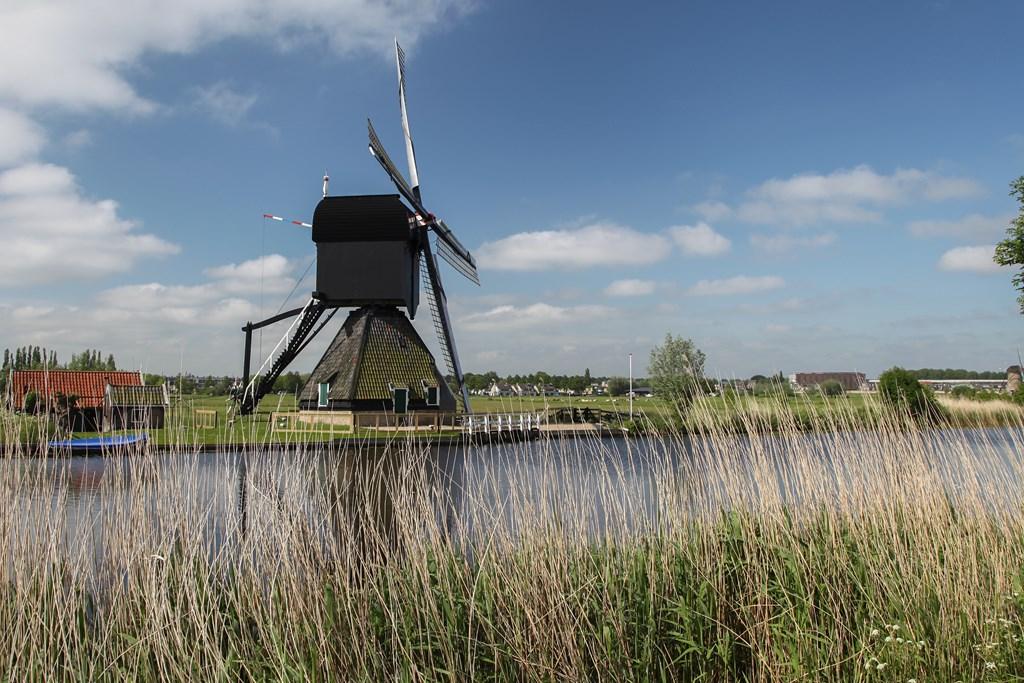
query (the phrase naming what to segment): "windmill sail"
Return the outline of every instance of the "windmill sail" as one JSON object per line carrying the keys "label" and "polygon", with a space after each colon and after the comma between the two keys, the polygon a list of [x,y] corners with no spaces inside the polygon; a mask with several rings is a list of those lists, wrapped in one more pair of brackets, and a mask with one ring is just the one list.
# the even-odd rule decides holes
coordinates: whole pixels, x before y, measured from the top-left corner
{"label": "windmill sail", "polygon": [[413,142],[408,119],[405,90],[406,86],[405,71],[405,55],[396,38],[395,42],[396,56],[396,63],[398,71],[400,108],[409,170],[409,174],[412,185],[412,192],[419,198],[419,182]]}
{"label": "windmill sail", "polygon": [[418,199],[385,150],[376,133],[371,121],[368,119],[369,148],[372,155],[376,158],[404,198],[411,203],[419,213],[422,208]]}

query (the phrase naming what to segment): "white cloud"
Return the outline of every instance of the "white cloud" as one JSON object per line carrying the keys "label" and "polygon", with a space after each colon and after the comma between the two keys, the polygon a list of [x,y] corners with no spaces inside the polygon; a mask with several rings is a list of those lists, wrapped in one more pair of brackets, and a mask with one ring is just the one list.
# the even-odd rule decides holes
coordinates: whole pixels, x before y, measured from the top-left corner
{"label": "white cloud", "polygon": [[993,261],[995,245],[981,245],[979,246],[963,246],[954,248],[947,251],[940,258],[938,265],[941,270],[983,273],[990,273],[999,272],[1002,268]]}
{"label": "white cloud", "polygon": [[685,254],[707,256],[717,255],[727,252],[731,247],[731,241],[717,232],[706,223],[701,222],[694,226],[674,226],[669,228],[669,232],[676,244]]}
{"label": "white cloud", "polygon": [[624,279],[614,281],[604,290],[606,295],[621,297],[641,296],[648,295],[654,292],[656,288],[655,281],[635,279]]}
{"label": "white cloud", "polygon": [[707,200],[699,203],[692,207],[699,215],[707,221],[719,221],[729,217],[733,211],[729,205],[721,201],[715,200]]}
{"label": "white cloud", "polygon": [[86,129],[79,129],[69,133],[64,137],[63,142],[66,147],[70,149],[81,149],[93,145],[93,138],[91,132]]}
{"label": "white cloud", "polygon": [[483,268],[520,271],[555,269],[578,269],[601,266],[649,264],[664,259],[669,253],[671,248],[667,239],[661,235],[644,233],[611,222],[598,222],[576,229],[551,230],[519,233],[496,241],[483,244],[477,252],[478,263]]}
{"label": "white cloud", "polygon": [[695,296],[712,296],[745,294],[775,289],[783,287],[785,283],[781,277],[775,276],[746,276],[742,275],[724,279],[708,280],[701,280],[687,290],[688,294]]}
{"label": "white cloud", "polygon": [[785,234],[767,235],[755,234],[751,235],[750,240],[751,245],[760,250],[771,253],[786,253],[802,248],[819,248],[834,244],[837,239],[837,234],[831,232],[805,237],[801,237]]}
{"label": "white cloud", "polygon": [[401,0],[397,2],[297,0],[283,4],[269,0],[151,0],[127,3],[120,0],[58,1],[8,2],[0,8],[0,26],[4,27],[4,40],[0,42],[0,83],[0,98],[34,106],[56,105],[71,109],[101,108],[146,114],[157,106],[135,90],[124,75],[146,55],[155,53],[186,54],[226,38],[250,38],[265,41],[285,50],[299,45],[305,50],[324,44],[340,55],[362,50],[388,53],[391,36],[398,35],[410,49],[423,33],[468,10],[470,3],[458,0]]}
{"label": "white cloud", "polygon": [[0,107],[0,168],[6,167],[35,156],[46,142],[46,136],[41,127],[25,115],[10,109]]}
{"label": "white cloud", "polygon": [[73,176],[66,168],[47,164],[28,164],[0,173],[0,238],[4,251],[4,268],[0,270],[0,286],[15,286],[101,276],[129,270],[140,258],[178,253],[179,248],[151,234],[140,234],[135,231],[136,223],[118,216],[118,204],[111,200],[92,200],[82,196]]}
{"label": "white cloud", "polygon": [[799,173],[787,179],[770,179],[748,191],[749,198],[738,207],[737,214],[741,220],[752,223],[800,226],[815,223],[875,222],[882,218],[878,207],[920,200],[931,202],[972,197],[982,194],[982,187],[972,179],[943,176],[931,171],[915,169],[899,169],[888,175],[878,173],[868,166],[861,165],[851,169],[840,169],[828,174]]}
{"label": "white cloud", "polygon": [[218,82],[205,87],[199,87],[194,90],[194,107],[198,110],[205,113],[217,121],[227,126],[237,126],[243,122],[258,99],[258,95],[242,93],[234,89],[227,82]]}
{"label": "white cloud", "polygon": [[229,264],[207,269],[204,273],[217,281],[217,287],[224,291],[235,293],[254,293],[260,291],[267,293],[286,293],[296,284],[291,274],[294,265],[285,257],[279,254],[271,254],[264,257],[250,260],[237,264]]}
{"label": "white cloud", "polygon": [[463,317],[460,322],[465,329],[476,331],[489,331],[531,328],[543,325],[561,325],[582,322],[607,317],[613,309],[598,305],[585,305],[569,307],[561,307],[543,303],[536,303],[522,307],[507,305],[495,307],[487,311],[471,314]]}
{"label": "white cloud", "polygon": [[919,237],[938,236],[945,236],[978,239],[992,238],[1003,234],[1012,219],[1012,215],[993,215],[971,214],[955,220],[922,220],[911,222],[908,226],[909,231],[914,235]]}

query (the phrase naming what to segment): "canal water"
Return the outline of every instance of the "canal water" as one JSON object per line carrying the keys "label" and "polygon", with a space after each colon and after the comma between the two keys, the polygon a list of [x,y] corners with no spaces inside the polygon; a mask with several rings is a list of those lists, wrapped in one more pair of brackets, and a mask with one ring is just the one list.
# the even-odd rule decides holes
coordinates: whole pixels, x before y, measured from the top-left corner
{"label": "canal water", "polygon": [[284,451],[264,449],[228,453],[182,452],[116,457],[7,460],[0,467],[0,530],[10,547],[51,553],[56,546],[69,555],[102,562],[113,554],[170,547],[179,539],[199,539],[211,557],[252,539],[301,538],[313,545],[357,547],[371,541],[394,541],[396,535],[421,533],[478,548],[497,535],[505,541],[539,531],[573,538],[642,535],[718,516],[730,510],[843,508],[844,512],[869,514],[893,500],[916,500],[921,505],[956,505],[997,515],[1021,510],[1024,432],[989,428],[985,430],[916,432],[904,435],[855,432],[661,439],[543,439],[531,442],[438,446],[422,441],[396,441],[388,446],[353,443],[340,450]]}

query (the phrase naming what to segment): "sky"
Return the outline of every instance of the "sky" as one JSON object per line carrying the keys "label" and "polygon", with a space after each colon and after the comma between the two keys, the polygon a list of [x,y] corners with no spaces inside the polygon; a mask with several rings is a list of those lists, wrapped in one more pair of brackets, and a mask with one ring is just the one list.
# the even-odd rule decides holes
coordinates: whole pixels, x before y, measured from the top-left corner
{"label": "sky", "polygon": [[[691,338],[707,354],[707,372],[732,378],[775,372],[859,370],[873,376],[890,366],[1000,369],[1017,362],[1022,325],[1008,271],[992,264],[992,250],[1018,209],[1007,188],[1024,170],[1024,130],[1017,33],[1024,7],[1016,2],[549,3],[475,0],[135,0],[0,0],[0,346],[45,345],[64,359],[87,347],[114,354],[122,367],[165,373],[240,374],[244,325],[306,300],[315,283],[303,275],[315,253],[308,230],[261,218],[265,212],[308,222],[321,195],[321,176],[329,173],[331,194],[389,193],[394,189],[365,147],[368,116],[400,168],[405,168],[393,50],[396,35],[406,52],[409,113],[424,201],[474,253],[480,268],[479,288],[442,265],[455,334],[465,371],[626,374],[629,353],[642,375],[651,348],[670,334]],[[296,361],[295,370],[310,370],[335,331],[332,326]],[[287,323],[265,329],[253,355],[257,366],[285,331]],[[437,346],[425,307],[414,322],[432,348]]]}

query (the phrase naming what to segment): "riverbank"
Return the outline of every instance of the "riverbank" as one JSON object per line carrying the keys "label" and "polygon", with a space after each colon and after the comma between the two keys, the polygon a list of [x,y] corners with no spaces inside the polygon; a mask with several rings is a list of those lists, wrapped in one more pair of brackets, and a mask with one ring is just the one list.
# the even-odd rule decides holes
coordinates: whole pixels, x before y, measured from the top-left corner
{"label": "riverbank", "polygon": [[[477,414],[500,413],[542,415],[549,419],[576,420],[565,423],[547,422],[541,427],[549,438],[576,438],[593,434],[602,438],[653,435],[724,433],[739,434],[788,431],[815,432],[847,428],[860,429],[884,428],[891,412],[872,394],[850,394],[839,397],[701,397],[682,418],[663,402],[650,398],[634,401],[633,420],[629,416],[629,400],[606,397],[580,398],[525,397],[511,400],[474,397],[473,409]],[[229,398],[216,397],[191,397],[176,402],[168,412],[166,428],[146,430],[150,446],[162,452],[180,450],[200,452],[231,451],[260,447],[279,449],[331,449],[353,441],[381,446],[398,439],[416,438],[437,443],[455,443],[466,437],[462,430],[393,430],[359,429],[349,432],[327,426],[306,431],[277,431],[271,423],[273,414],[295,410],[294,399],[286,396],[267,397],[252,416],[231,418]],[[976,401],[939,396],[946,417],[932,423],[935,428],[971,429],[991,427],[1017,427],[1024,424],[1024,409],[1008,401]],[[0,414],[0,443],[21,443],[6,452],[35,455],[48,451],[45,444],[51,438],[66,438],[52,422],[36,416]],[[201,412],[212,412],[216,417],[205,426],[195,417]],[[101,435],[93,432],[73,435],[86,438]],[[4,435],[18,433],[20,438],[12,439]],[[520,434],[500,438],[522,438]]]}

